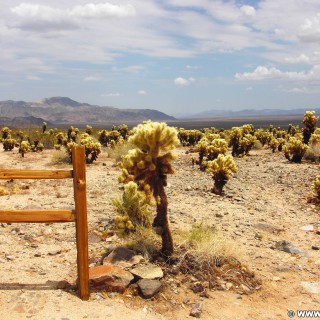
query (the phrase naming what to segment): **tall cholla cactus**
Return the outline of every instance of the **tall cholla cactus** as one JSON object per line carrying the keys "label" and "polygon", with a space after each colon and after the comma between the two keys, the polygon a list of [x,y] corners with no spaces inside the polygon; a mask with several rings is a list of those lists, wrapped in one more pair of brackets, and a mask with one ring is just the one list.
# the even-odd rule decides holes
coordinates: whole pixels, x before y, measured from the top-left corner
{"label": "tall cholla cactus", "polygon": [[303,130],[303,142],[307,145],[311,136],[315,130],[317,123],[317,122],[319,119],[320,118],[315,116],[315,111],[306,111],[305,115],[304,113],[303,123],[305,126],[305,128]]}
{"label": "tall cholla cactus", "polygon": [[220,195],[222,194],[222,190],[224,186],[227,182],[231,176],[232,174],[237,172],[237,168],[234,161],[232,156],[228,155],[227,156],[220,154],[216,160],[210,161],[207,162],[207,172],[211,172],[212,173],[212,177],[214,181],[214,185],[211,191],[216,194]]}
{"label": "tall cholla cactus", "polygon": [[153,122],[149,121],[139,125],[133,130],[133,135],[129,138],[128,142],[137,147],[129,151],[127,155],[123,156],[120,166],[122,169],[122,176],[119,178],[120,182],[126,183],[130,181],[134,181],[139,184],[139,189],[144,191],[148,197],[154,197],[156,201],[156,216],[153,222],[153,226],[158,234],[162,236],[162,253],[168,257],[172,255],[173,251],[173,243],[167,215],[167,209],[168,203],[164,187],[167,185],[167,174],[173,174],[174,172],[171,163],[175,156],[170,152],[179,142],[176,128],[168,127],[165,123]]}
{"label": "tall cholla cactus", "polygon": [[308,145],[304,144],[300,139],[294,137],[290,137],[288,143],[283,147],[283,151],[285,155],[286,159],[287,159],[292,162],[299,163],[300,163],[308,148]]}

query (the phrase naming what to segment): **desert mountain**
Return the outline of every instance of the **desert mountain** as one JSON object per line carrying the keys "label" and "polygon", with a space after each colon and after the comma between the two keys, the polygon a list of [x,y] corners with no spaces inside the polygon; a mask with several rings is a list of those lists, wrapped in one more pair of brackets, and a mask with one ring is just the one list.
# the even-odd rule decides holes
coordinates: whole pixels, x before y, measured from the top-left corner
{"label": "desert mountain", "polygon": [[0,125],[4,120],[6,125],[12,125],[17,122],[25,121],[26,124],[38,124],[44,121],[51,124],[60,124],[69,125],[73,124],[82,125],[100,125],[113,123],[140,122],[146,120],[161,121],[174,120],[175,118],[156,110],[148,109],[120,109],[112,107],[103,107],[86,103],[80,103],[69,98],[65,97],[53,97],[39,100],[35,102],[14,101],[10,100],[6,101],[0,101]]}

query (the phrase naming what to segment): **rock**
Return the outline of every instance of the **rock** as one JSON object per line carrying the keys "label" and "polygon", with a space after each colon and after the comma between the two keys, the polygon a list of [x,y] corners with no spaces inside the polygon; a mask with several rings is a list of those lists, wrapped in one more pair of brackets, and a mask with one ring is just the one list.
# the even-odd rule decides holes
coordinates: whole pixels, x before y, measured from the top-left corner
{"label": "rock", "polygon": [[217,213],[214,215],[218,218],[222,218],[224,216],[222,214],[218,213]]}
{"label": "rock", "polygon": [[320,292],[320,282],[306,282],[304,281],[300,283],[303,288],[308,292],[310,293],[314,293],[319,294]]}
{"label": "rock", "polygon": [[199,293],[205,291],[205,289],[204,285],[200,282],[197,282],[193,283],[190,287],[190,289],[195,293]]}
{"label": "rock", "polygon": [[88,235],[88,243],[92,244],[93,243],[97,243],[103,240],[101,237],[94,232],[89,232]]}
{"label": "rock", "polygon": [[92,289],[100,290],[104,290],[112,292],[116,292],[123,293],[128,286],[134,278],[131,273],[120,268],[116,266],[108,265],[103,266],[98,266],[89,269],[89,284]]}
{"label": "rock", "polygon": [[161,282],[159,280],[147,279],[142,279],[138,281],[137,284],[140,290],[142,296],[147,299],[151,298],[155,295],[161,290],[162,286]]}
{"label": "rock", "polygon": [[307,254],[307,253],[301,250],[291,243],[285,240],[282,240],[275,243],[275,248],[280,251],[283,251],[288,253],[295,254],[302,256],[306,256]]}
{"label": "rock", "polygon": [[307,226],[302,226],[300,229],[304,231],[314,231],[314,229],[313,225],[305,225]]}
{"label": "rock", "polygon": [[119,266],[119,267],[128,268],[139,263],[145,259],[140,255],[136,255],[136,252],[132,250],[122,247],[117,247],[107,256],[103,259],[103,265],[112,264]]}
{"label": "rock", "polygon": [[199,302],[199,303],[194,304],[190,312],[190,316],[194,317],[199,318],[201,317],[202,309],[202,303]]}
{"label": "rock", "polygon": [[58,250],[53,250],[48,252],[48,255],[52,256],[60,254],[62,251],[61,249],[56,249]]}
{"label": "rock", "polygon": [[233,286],[234,285],[230,282],[228,282],[224,285],[226,286],[226,290],[230,290]]}
{"label": "rock", "polygon": [[192,189],[192,187],[191,186],[187,186],[185,189],[185,191],[191,191]]}
{"label": "rock", "polygon": [[133,275],[141,279],[158,279],[163,277],[163,272],[161,268],[155,265],[148,263],[146,263],[138,266],[131,270],[130,271]]}
{"label": "rock", "polygon": [[312,245],[311,249],[312,247],[312,250],[320,250],[320,247],[318,246]]}
{"label": "rock", "polygon": [[254,227],[260,230],[265,231],[271,233],[277,234],[281,232],[282,230],[283,232],[283,229],[269,224],[263,223],[259,223],[254,226]]}

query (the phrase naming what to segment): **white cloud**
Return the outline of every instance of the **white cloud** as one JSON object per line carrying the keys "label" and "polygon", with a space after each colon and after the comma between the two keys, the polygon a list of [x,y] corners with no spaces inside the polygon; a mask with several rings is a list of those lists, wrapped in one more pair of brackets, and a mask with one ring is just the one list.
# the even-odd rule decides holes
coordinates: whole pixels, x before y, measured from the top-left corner
{"label": "white cloud", "polygon": [[244,5],[240,7],[240,9],[246,16],[250,16],[251,17],[255,16],[256,12],[255,8],[251,6],[248,5]]}
{"label": "white cloud", "polygon": [[281,79],[293,81],[320,81],[320,65],[318,66],[313,66],[310,70],[306,72],[302,71],[297,72],[295,71],[282,71],[274,67],[269,68],[264,66],[258,66],[253,72],[237,73],[235,75],[235,79],[240,80],[258,81],[270,79]]}
{"label": "white cloud", "polygon": [[300,31],[298,35],[301,40],[305,42],[319,42],[320,38],[320,13],[317,14],[317,15],[311,18],[306,18],[300,28]]}
{"label": "white cloud", "polygon": [[132,4],[122,5],[117,5],[109,3],[97,3],[99,4],[88,3],[88,4],[76,6],[70,10],[70,15],[72,16],[86,18],[96,18],[117,17],[121,18],[125,17],[134,16],[136,13],[136,11]]}
{"label": "white cloud", "polygon": [[284,92],[289,93],[306,94],[310,94],[319,93],[320,91],[320,90],[317,86],[317,88],[311,87],[295,87],[293,88],[286,88],[281,90]]}
{"label": "white cloud", "polygon": [[107,93],[105,94],[101,94],[102,97],[118,97],[122,95],[119,93]]}
{"label": "white cloud", "polygon": [[88,82],[92,82],[99,81],[100,79],[100,77],[94,76],[88,76],[84,78],[83,81]]}
{"label": "white cloud", "polygon": [[182,77],[178,77],[174,80],[174,84],[179,87],[183,87],[188,86],[195,81],[195,79],[191,77],[187,79],[186,79]]}
{"label": "white cloud", "polygon": [[198,70],[200,67],[196,65],[192,66],[193,65],[186,65],[186,69]]}
{"label": "white cloud", "polygon": [[139,90],[138,93],[140,95],[147,95],[147,92],[144,90]]}
{"label": "white cloud", "polygon": [[285,60],[284,58],[285,62],[293,64],[305,63],[306,64],[310,63],[310,59],[307,55],[303,54],[298,55],[300,56],[290,57],[286,57]]}

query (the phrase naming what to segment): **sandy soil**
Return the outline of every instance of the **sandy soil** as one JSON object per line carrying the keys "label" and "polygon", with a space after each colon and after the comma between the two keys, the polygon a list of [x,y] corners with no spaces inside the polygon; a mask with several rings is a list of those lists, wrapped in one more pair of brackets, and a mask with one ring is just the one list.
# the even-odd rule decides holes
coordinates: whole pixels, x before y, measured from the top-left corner
{"label": "sandy soil", "polygon": [[[191,165],[192,154],[186,154],[186,149],[180,148],[176,151],[178,157],[175,163],[176,174],[169,177],[167,190],[171,226],[173,230],[187,228],[196,221],[217,225],[226,236],[237,242],[242,263],[248,266],[262,281],[262,288],[253,294],[240,296],[236,291],[209,291],[210,298],[202,298],[190,291],[180,278],[167,279],[164,291],[152,299],[147,300],[129,295],[107,295],[92,293],[89,301],[81,301],[75,291],[57,289],[65,280],[74,285],[76,280],[76,257],[74,224],[0,224],[0,301],[1,319],[102,319],[188,319],[192,303],[201,301],[203,305],[202,319],[288,319],[287,310],[320,310],[320,293],[309,293],[300,282],[318,283],[320,278],[320,251],[311,248],[320,246],[320,237],[316,232],[319,224],[319,208],[307,202],[307,197],[311,195],[312,182],[319,172],[318,165],[305,162],[298,164],[289,163],[282,154],[272,154],[270,150],[255,150],[247,157],[236,160],[239,171],[226,185],[224,195],[220,197],[211,194],[212,180],[209,174],[203,173]],[[90,262],[94,265],[113,240],[103,241],[95,240],[94,231],[110,223],[115,214],[111,199],[122,194],[117,179],[119,171],[114,162],[104,151],[96,163],[87,167],[87,184]],[[60,180],[17,180],[12,182],[1,179],[0,186],[17,193],[0,197],[0,204],[3,209],[42,208],[71,208],[73,204],[72,181]],[[45,151],[40,154],[27,154],[23,160],[16,151],[10,153],[0,150],[1,168],[64,169],[71,165],[52,165],[52,151]],[[302,255],[294,255],[275,249],[275,243],[282,239],[291,242],[302,251]],[[315,231],[305,231],[300,228],[311,224]],[[190,302],[186,305],[186,297]]]}

